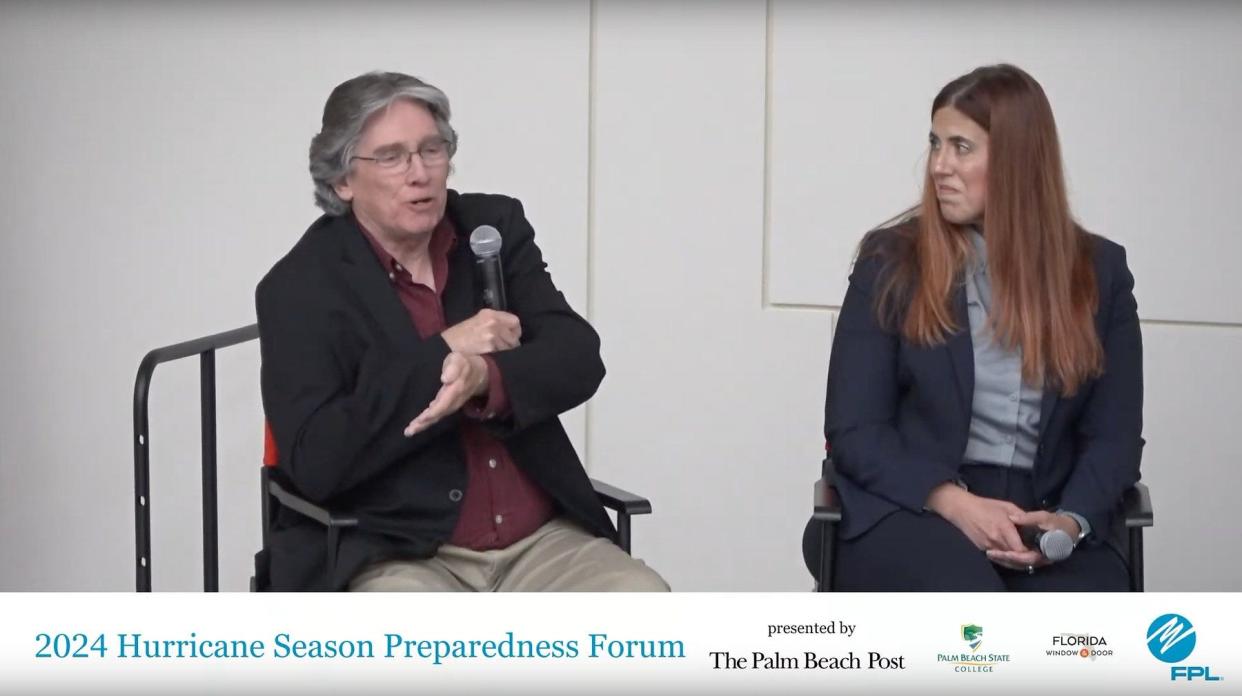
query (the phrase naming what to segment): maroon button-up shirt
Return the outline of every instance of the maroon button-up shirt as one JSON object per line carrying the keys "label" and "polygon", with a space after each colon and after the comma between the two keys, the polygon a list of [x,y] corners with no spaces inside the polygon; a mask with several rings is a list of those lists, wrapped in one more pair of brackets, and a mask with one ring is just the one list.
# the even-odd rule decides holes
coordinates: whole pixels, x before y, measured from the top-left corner
{"label": "maroon button-up shirt", "polygon": [[[553,517],[555,509],[550,498],[512,460],[507,447],[480,425],[483,419],[508,414],[508,399],[498,367],[490,356],[483,356],[489,372],[488,396],[472,399],[463,409],[460,432],[467,468],[468,479],[459,518],[449,543],[479,551],[506,547],[527,536]],[[446,216],[433,231],[428,250],[436,289],[414,282],[411,273],[380,245],[372,234],[359,224],[421,337],[425,339],[447,329],[441,295],[448,279],[449,257],[457,243],[457,234]]]}

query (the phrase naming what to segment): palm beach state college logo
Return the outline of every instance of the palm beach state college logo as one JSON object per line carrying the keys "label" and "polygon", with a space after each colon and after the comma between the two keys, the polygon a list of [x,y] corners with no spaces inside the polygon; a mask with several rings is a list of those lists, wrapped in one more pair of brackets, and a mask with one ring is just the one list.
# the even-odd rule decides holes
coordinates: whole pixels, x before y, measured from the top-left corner
{"label": "palm beach state college logo", "polygon": [[976,652],[982,643],[983,631],[982,627],[971,624],[961,626],[961,637],[969,646],[973,652]]}
{"label": "palm beach state college logo", "polygon": [[937,657],[937,662],[952,665],[955,672],[964,673],[992,673],[996,666],[1010,661],[1010,654],[979,652],[983,642],[983,628],[976,624],[965,624],[959,626],[959,636],[965,648],[969,648],[969,652],[963,651],[951,654],[939,653]]}
{"label": "palm beach state college logo", "polygon": [[1188,619],[1178,614],[1166,614],[1158,617],[1150,624],[1146,636],[1147,646],[1153,657],[1170,665],[1170,681],[1176,680],[1215,682],[1222,681],[1223,677],[1211,674],[1210,666],[1186,665],[1174,664],[1186,660],[1195,649],[1197,641],[1196,629]]}

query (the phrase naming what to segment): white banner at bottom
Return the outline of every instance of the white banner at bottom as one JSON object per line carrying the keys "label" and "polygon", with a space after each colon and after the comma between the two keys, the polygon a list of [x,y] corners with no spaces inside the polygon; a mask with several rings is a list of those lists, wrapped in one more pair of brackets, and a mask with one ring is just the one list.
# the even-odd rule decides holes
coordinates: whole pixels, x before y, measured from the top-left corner
{"label": "white banner at bottom", "polygon": [[1113,595],[825,594],[750,593],[445,595],[366,594],[276,595],[218,594],[9,594],[0,597],[0,694],[92,693],[97,694],[232,693],[296,694],[477,693],[531,694],[710,693],[714,694],[907,693],[1156,693],[1163,692],[1242,693],[1242,660],[1234,632],[1242,617],[1242,593]]}

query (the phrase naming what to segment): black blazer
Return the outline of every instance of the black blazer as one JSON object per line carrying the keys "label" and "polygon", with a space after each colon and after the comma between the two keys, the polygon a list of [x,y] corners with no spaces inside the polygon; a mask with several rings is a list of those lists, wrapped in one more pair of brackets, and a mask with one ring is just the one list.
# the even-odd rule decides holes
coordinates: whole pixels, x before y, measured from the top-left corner
{"label": "black blazer", "polygon": [[[343,533],[329,573],[324,529],[287,510],[280,511],[269,544],[272,589],[342,589],[365,564],[392,557],[429,558],[453,533],[467,479],[456,414],[409,439],[401,431],[429,403],[439,389],[441,366],[450,349],[439,335],[422,340],[352,214],[320,217],[259,283],[256,296],[262,363],[261,378],[263,402],[281,458],[273,474],[304,496],[340,514],[356,516],[360,526]],[[615,539],[615,533],[557,416],[592,397],[604,375],[597,334],[569,305],[553,284],[519,201],[505,196],[449,192],[446,212],[459,234],[443,296],[446,323],[452,325],[472,316],[480,306],[468,236],[477,225],[490,224],[500,231],[509,310],[521,318],[523,334],[520,347],[494,354],[511,404],[511,417],[486,425],[505,442],[515,462],[553,498],[561,512],[595,534]]]}
{"label": "black blazer", "polygon": [[[899,508],[920,512],[933,487],[956,478],[968,440],[974,384],[974,364],[964,285],[956,290],[952,304],[960,330],[940,346],[918,346],[879,325],[872,299],[885,270],[882,252],[911,238],[914,220],[895,227],[870,233],[859,254],[835,329],[827,384],[825,434],[836,466],[843,511],[842,537],[856,537]],[[1074,398],[1065,399],[1052,389],[1044,390],[1033,482],[1042,509],[1063,508],[1085,516],[1093,531],[1091,541],[1106,540],[1125,557],[1123,518],[1118,513],[1124,492],[1138,480],[1142,446],[1142,344],[1131,275],[1122,246],[1092,234],[1099,303],[1095,324],[1105,353],[1104,375],[1081,386]]]}

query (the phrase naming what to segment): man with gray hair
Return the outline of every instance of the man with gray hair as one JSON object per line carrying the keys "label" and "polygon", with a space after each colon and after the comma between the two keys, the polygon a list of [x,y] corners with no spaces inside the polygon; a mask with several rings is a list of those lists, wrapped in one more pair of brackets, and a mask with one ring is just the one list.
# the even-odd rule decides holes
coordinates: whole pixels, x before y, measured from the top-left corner
{"label": "man with gray hair", "polygon": [[[373,72],[349,80],[335,87],[324,106],[322,129],[310,142],[310,168],[317,204],[325,212],[259,283],[256,298],[261,343],[263,401],[279,457],[272,475],[307,498],[358,520],[325,555],[326,530],[288,510],[279,509],[268,544],[273,590],[668,590],[659,575],[612,543],[616,535],[557,416],[589,399],[604,376],[597,334],[554,287],[519,201],[499,195],[461,194],[446,188],[457,141],[444,92],[408,74]],[[481,224],[500,230],[508,312],[478,308],[472,255],[463,238]]]}

